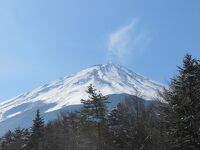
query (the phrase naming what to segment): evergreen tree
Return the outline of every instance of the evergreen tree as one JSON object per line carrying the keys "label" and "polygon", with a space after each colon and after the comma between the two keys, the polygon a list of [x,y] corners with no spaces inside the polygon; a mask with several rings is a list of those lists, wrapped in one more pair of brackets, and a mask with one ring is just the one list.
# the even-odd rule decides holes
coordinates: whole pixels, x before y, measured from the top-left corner
{"label": "evergreen tree", "polygon": [[200,111],[199,113],[200,107],[200,70],[199,72],[200,65],[199,60],[193,59],[191,55],[187,54],[184,58],[183,63],[183,67],[178,67],[179,74],[174,78],[173,78],[169,89],[164,91],[164,99],[168,102],[168,106],[164,108],[162,115],[166,129],[167,134],[170,136],[169,141],[172,145],[172,149],[189,150],[195,150],[200,149]]}
{"label": "evergreen tree", "polygon": [[14,139],[13,141],[12,148],[10,149],[15,150],[27,150],[28,142],[30,137],[30,133],[29,133],[28,129],[26,129],[16,128],[13,134]]}
{"label": "evergreen tree", "polygon": [[105,124],[106,118],[107,108],[106,104],[108,103],[107,98],[108,97],[103,96],[102,93],[98,92],[97,91],[91,84],[88,88],[88,90],[86,91],[89,95],[89,99],[84,100],[83,98],[81,101],[83,105],[83,109],[81,110],[81,114],[85,121],[92,123],[96,126],[97,130],[98,142],[98,146],[100,150],[104,149],[103,148],[104,143],[103,140],[103,129]]}
{"label": "evergreen tree", "polygon": [[1,144],[1,148],[2,150],[6,150],[8,146],[12,143],[13,137],[13,135],[11,131],[10,130],[6,133],[5,134],[1,139],[1,143],[0,144]]}
{"label": "evergreen tree", "polygon": [[33,124],[31,128],[30,146],[35,150],[39,150],[41,146],[42,143],[42,139],[44,130],[44,121],[40,114],[39,108],[36,113],[35,119],[33,120]]}
{"label": "evergreen tree", "polygon": [[13,132],[9,131],[2,137],[0,141],[1,147],[0,149],[3,150],[27,150],[27,146],[29,138],[29,131],[26,129],[24,129],[16,128]]}

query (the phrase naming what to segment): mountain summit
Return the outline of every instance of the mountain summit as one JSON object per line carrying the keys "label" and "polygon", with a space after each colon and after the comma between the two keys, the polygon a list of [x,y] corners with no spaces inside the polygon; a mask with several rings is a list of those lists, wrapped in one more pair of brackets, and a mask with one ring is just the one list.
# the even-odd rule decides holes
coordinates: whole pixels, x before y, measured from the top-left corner
{"label": "mountain summit", "polygon": [[[57,112],[66,108],[72,108],[77,105],[81,105],[80,100],[88,97],[86,92],[85,92],[87,88],[91,83],[95,88],[101,91],[103,95],[124,94],[135,95],[138,90],[145,100],[151,100],[157,96],[157,91],[162,89],[163,85],[157,82],[150,80],[119,65],[108,63],[109,64],[97,65],[93,66],[77,73],[71,76],[65,77],[39,87],[29,92],[23,94],[19,96],[13,98],[0,104],[0,134],[7,129],[12,129],[19,126],[24,126],[22,127],[30,126],[31,122],[37,108],[39,108],[45,117],[48,118],[47,120],[57,117]],[[112,103],[115,103],[113,98]]]}

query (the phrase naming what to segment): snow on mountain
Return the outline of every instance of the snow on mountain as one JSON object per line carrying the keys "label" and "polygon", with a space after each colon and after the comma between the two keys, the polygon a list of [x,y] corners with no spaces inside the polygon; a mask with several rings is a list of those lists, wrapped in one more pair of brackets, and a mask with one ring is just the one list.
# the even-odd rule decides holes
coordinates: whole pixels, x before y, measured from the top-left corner
{"label": "snow on mountain", "polygon": [[[136,94],[136,91],[139,91],[145,100],[151,100],[157,97],[157,91],[163,89],[163,85],[157,82],[148,79],[121,66],[110,63],[108,64],[100,65],[96,65],[75,74],[74,75],[57,80],[39,87],[31,91],[21,95],[13,98],[7,101],[0,103],[0,135],[4,131],[8,129],[23,125],[25,127],[30,125],[34,115],[36,109],[40,108],[44,116],[50,119],[55,118],[55,113],[64,108],[72,108],[80,105],[80,100],[88,97],[86,92],[85,92],[87,88],[91,83],[95,88],[99,90],[105,95],[127,94],[134,95]],[[111,102],[114,103],[114,100]]]}

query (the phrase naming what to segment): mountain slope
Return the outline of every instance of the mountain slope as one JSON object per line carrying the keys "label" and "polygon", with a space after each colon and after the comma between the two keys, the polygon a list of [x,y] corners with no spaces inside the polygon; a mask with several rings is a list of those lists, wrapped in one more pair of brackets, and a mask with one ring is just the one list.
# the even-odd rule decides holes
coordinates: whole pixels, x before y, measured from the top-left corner
{"label": "mountain slope", "polygon": [[[57,80],[45,85],[39,87],[31,91],[11,99],[7,101],[0,104],[0,133],[10,128],[18,127],[16,126],[23,124],[23,127],[26,127],[30,125],[36,109],[40,108],[46,120],[48,120],[56,117],[57,113],[55,113],[67,108],[70,109],[74,109],[80,106],[80,100],[87,97],[86,90],[89,84],[92,84],[105,95],[115,95],[115,100],[111,97],[113,105],[119,102],[116,99],[116,95],[121,95],[121,100],[126,94],[135,95],[138,90],[145,100],[151,100],[157,96],[157,91],[162,89],[163,85],[144,77],[129,70],[119,65],[111,64],[106,64],[100,65],[93,66],[89,68],[79,72],[74,75]],[[18,124],[15,122],[20,122]]]}

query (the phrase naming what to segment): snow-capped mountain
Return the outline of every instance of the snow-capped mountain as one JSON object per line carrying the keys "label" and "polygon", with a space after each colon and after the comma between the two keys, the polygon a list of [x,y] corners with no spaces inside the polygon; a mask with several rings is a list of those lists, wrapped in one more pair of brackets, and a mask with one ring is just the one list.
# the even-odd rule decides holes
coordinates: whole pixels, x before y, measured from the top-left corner
{"label": "snow-capped mountain", "polygon": [[44,116],[46,120],[49,120],[55,118],[60,110],[69,109],[76,109],[76,107],[80,107],[80,100],[87,98],[87,93],[85,92],[87,88],[91,83],[95,88],[99,90],[105,95],[110,95],[110,99],[113,106],[119,102],[126,94],[135,95],[138,90],[145,100],[151,100],[158,96],[157,95],[158,90],[162,90],[163,85],[157,82],[150,80],[149,79],[131,71],[122,66],[109,63],[109,64],[100,65],[96,65],[72,75],[52,82],[39,87],[29,92],[23,94],[19,96],[13,98],[0,104],[0,135],[9,129],[13,129],[19,126],[23,127],[27,127],[31,125],[36,109],[40,109]]}

